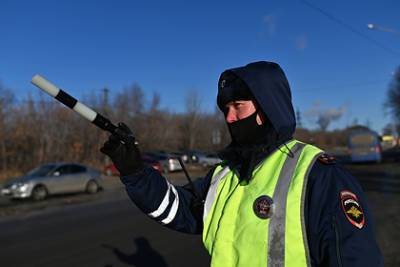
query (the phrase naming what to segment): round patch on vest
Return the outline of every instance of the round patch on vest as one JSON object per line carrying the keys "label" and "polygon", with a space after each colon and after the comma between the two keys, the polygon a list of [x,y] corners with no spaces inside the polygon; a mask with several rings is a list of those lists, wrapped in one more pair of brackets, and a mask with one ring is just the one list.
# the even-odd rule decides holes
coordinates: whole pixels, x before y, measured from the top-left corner
{"label": "round patch on vest", "polygon": [[257,216],[258,217],[262,219],[267,219],[271,217],[273,213],[274,203],[273,204],[273,199],[266,195],[264,195],[259,197],[254,201],[253,208],[254,211]]}
{"label": "round patch on vest", "polygon": [[360,229],[364,226],[365,220],[363,210],[361,206],[358,201],[357,196],[353,193],[349,191],[340,191],[340,196],[342,208],[346,217],[351,224]]}

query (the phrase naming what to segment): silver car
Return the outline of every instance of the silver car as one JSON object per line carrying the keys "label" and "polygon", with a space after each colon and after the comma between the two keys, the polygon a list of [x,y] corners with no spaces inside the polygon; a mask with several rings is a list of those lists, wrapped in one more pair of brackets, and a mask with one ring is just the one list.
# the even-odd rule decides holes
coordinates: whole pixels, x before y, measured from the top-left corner
{"label": "silver car", "polygon": [[6,183],[1,190],[1,194],[13,198],[31,198],[35,200],[43,200],[49,195],[65,193],[80,192],[86,192],[92,194],[98,192],[102,187],[102,182],[101,173],[98,171],[82,165],[73,163],[55,163],[42,165],[34,169],[23,176],[14,179]]}
{"label": "silver car", "polygon": [[178,159],[179,156],[176,155],[172,153],[159,153],[151,154],[153,153],[148,153],[147,155],[152,157],[159,161],[162,167],[163,172],[167,173],[170,172],[181,171],[182,169]]}

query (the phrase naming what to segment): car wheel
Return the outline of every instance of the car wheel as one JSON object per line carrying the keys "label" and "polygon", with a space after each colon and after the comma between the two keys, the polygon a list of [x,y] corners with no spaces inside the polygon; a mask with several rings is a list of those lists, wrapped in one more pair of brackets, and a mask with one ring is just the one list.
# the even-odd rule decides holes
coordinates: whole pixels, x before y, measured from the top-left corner
{"label": "car wheel", "polygon": [[92,180],[88,181],[88,182],[86,186],[86,192],[89,194],[93,194],[98,192],[99,190],[99,186],[95,181]]}
{"label": "car wheel", "polygon": [[31,195],[33,200],[38,201],[44,200],[47,197],[48,193],[48,192],[45,186],[41,185],[39,185],[34,188]]}

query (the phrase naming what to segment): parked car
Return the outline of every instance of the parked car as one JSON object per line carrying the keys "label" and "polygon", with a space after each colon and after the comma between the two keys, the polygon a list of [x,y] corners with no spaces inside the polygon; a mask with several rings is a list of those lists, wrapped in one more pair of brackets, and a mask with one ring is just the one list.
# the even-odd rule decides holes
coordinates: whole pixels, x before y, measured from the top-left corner
{"label": "parked car", "polygon": [[43,200],[49,195],[65,193],[80,192],[85,192],[91,194],[97,193],[102,187],[102,183],[101,172],[80,164],[70,163],[51,163],[39,166],[23,176],[15,178],[5,184],[1,190],[1,194],[15,199],[31,198],[34,200]]}
{"label": "parked car", "polygon": [[169,152],[168,154],[173,157],[177,158],[178,159],[180,158],[185,164],[187,160],[187,155],[181,152]]}
{"label": "parked car", "polygon": [[212,154],[213,153],[209,154],[197,154],[198,162],[198,164],[202,165],[204,167],[209,167],[217,164],[221,162],[221,160],[216,154]]}
{"label": "parked car", "polygon": [[159,171],[160,173],[163,172],[163,167],[160,161],[156,158],[149,155],[143,154],[142,157],[142,159],[145,164],[146,165],[151,167]]}
{"label": "parked car", "polygon": [[145,155],[147,155],[156,158],[160,163],[162,167],[163,172],[168,172],[181,171],[182,169],[182,167],[179,162],[178,156],[175,155],[170,153],[149,153]]}
{"label": "parked car", "polygon": [[190,161],[190,155],[186,152],[185,154],[185,152],[181,154],[181,159],[182,159],[184,163],[189,163]]}
{"label": "parked car", "polygon": [[103,172],[108,176],[118,176],[119,174],[119,172],[113,163],[109,163],[111,164],[106,165],[104,168]]}
{"label": "parked car", "polygon": [[[160,173],[163,172],[163,168],[161,164],[156,158],[146,154],[142,154],[142,159],[145,165],[149,166],[159,171]],[[104,169],[104,173],[108,176],[114,175],[112,176],[118,176],[119,174],[119,172],[113,163],[106,165]]]}
{"label": "parked car", "polygon": [[360,131],[355,131],[349,135],[348,141],[348,145],[349,153],[351,160],[351,162],[380,162],[382,157],[382,152],[379,135],[375,132],[370,130],[358,130]]}
{"label": "parked car", "polygon": [[191,163],[198,164],[205,167],[212,166],[221,162],[221,159],[214,153],[205,153],[198,151],[188,151],[184,153],[183,152],[182,160],[186,163]]}
{"label": "parked car", "polygon": [[201,156],[205,156],[204,153],[197,151],[193,150],[191,151],[185,151],[187,152],[183,153],[182,158],[185,163],[198,163],[199,161],[199,157]]}

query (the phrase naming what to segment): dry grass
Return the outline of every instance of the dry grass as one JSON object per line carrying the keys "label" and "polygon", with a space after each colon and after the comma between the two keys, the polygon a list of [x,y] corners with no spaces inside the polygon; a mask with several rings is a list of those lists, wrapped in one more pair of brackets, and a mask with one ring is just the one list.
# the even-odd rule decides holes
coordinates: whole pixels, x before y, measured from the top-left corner
{"label": "dry grass", "polygon": [[3,183],[15,177],[19,176],[23,174],[21,171],[13,170],[7,170],[9,171],[4,171],[0,173],[0,183]]}

